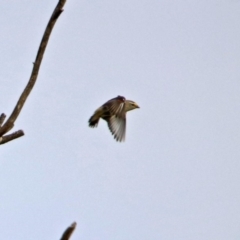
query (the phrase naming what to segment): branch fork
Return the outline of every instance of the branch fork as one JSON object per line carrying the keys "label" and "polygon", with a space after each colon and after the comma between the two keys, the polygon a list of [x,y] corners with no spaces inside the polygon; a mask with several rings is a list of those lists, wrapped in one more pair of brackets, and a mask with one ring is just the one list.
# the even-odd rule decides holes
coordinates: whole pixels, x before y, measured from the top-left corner
{"label": "branch fork", "polygon": [[6,116],[3,112],[0,116],[0,144],[3,144],[13,140],[20,137],[24,135],[24,132],[21,130],[16,131],[7,135],[6,135],[14,126],[14,124],[20,113],[24,105],[24,104],[28,97],[36,82],[43,57],[47,44],[53,28],[58,18],[63,11],[63,6],[65,5],[66,1],[67,0],[59,0],[59,1],[53,12],[51,17],[48,23],[42,38],[37,54],[36,58],[34,62],[32,72],[29,80],[18,101],[16,105],[8,119],[5,122]]}

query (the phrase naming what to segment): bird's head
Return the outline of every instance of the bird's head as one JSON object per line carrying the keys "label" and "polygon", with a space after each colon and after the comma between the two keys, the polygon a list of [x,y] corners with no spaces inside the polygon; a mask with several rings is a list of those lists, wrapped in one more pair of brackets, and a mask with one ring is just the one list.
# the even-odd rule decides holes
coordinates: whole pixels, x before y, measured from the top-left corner
{"label": "bird's head", "polygon": [[128,111],[138,108],[141,108],[136,104],[138,103],[134,103],[136,102],[130,100],[126,100],[125,105],[125,110]]}

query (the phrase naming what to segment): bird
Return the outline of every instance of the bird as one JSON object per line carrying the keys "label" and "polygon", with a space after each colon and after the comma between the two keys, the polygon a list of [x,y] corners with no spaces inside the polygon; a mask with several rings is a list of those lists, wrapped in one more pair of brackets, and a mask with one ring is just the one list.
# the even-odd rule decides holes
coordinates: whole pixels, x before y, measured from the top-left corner
{"label": "bird", "polygon": [[96,110],[89,120],[89,127],[93,128],[98,126],[98,123],[100,119],[101,118],[107,122],[108,126],[108,127],[110,131],[114,137],[115,140],[121,142],[125,140],[126,124],[126,113],[131,110],[133,110],[137,108],[140,108],[137,103],[131,100],[126,100],[126,98],[122,96],[118,95],[118,96],[114,98],[109,100]]}

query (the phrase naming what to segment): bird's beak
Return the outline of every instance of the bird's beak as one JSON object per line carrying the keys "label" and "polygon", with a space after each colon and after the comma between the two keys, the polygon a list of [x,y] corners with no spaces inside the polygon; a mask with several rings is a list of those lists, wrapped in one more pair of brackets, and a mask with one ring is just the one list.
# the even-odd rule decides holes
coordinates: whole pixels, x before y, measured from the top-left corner
{"label": "bird's beak", "polygon": [[136,104],[135,102],[135,107],[137,108],[141,108]]}

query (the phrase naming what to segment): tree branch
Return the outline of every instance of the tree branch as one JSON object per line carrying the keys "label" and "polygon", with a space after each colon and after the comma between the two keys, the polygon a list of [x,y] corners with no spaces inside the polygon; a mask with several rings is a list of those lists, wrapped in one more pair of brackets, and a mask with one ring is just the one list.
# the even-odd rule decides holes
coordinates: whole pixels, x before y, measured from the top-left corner
{"label": "tree branch", "polygon": [[[34,63],[32,72],[29,81],[21,95],[13,111],[10,116],[4,124],[0,128],[0,136],[3,140],[3,135],[5,134],[13,128],[14,124],[22,109],[26,100],[34,86],[37,79],[38,74],[42,60],[48,41],[53,28],[58,18],[63,11],[63,7],[65,4],[66,0],[59,0],[59,1],[49,21],[41,41],[36,58]],[[0,118],[0,123],[3,122],[6,116],[3,113]],[[12,138],[11,140],[15,139],[16,138]]]}
{"label": "tree branch", "polygon": [[75,221],[73,224],[72,222],[72,225],[67,228],[63,234],[60,240],[69,240],[72,234],[75,229],[77,224],[76,223]]}
{"label": "tree branch", "polygon": [[21,130],[19,130],[15,132],[8,135],[6,135],[2,137],[0,137],[0,145],[3,144],[4,144],[10,141],[20,137],[24,135],[24,132]]}
{"label": "tree branch", "polygon": [[3,112],[0,117],[0,127],[1,127],[6,117],[6,116]]}

